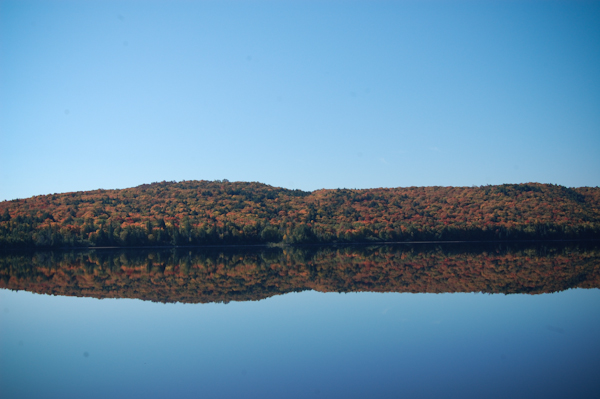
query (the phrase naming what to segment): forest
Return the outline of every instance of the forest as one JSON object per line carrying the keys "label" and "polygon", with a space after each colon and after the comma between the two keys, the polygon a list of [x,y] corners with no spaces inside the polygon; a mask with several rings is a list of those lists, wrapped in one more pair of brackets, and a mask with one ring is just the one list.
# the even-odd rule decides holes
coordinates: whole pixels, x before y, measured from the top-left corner
{"label": "forest", "polygon": [[557,185],[535,183],[472,187],[424,187],[357,189],[325,189],[309,192],[279,188],[255,182],[219,181],[160,182],[119,190],[101,190],[44,195],[0,202],[0,248],[139,247],[276,244],[281,245],[330,243],[371,243],[382,242],[600,239],[600,187],[569,188]]}
{"label": "forest", "polygon": [[0,288],[45,294],[105,298],[132,298],[162,302],[201,303],[258,300],[277,295],[311,289],[322,292],[401,292],[424,293],[464,292],[541,294],[575,288],[600,288],[600,251],[597,245],[584,245],[503,247],[489,244],[465,248],[451,244],[417,246],[405,244],[399,245],[372,246],[257,248],[233,251],[214,248],[210,250],[185,249],[108,250],[13,252],[0,256]]}

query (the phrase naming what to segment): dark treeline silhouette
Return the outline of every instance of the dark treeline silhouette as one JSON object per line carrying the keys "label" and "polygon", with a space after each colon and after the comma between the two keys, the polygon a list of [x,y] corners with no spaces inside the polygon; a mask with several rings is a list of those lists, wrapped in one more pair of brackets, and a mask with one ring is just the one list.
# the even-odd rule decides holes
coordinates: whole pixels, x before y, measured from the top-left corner
{"label": "dark treeline silhouette", "polygon": [[156,182],[124,190],[101,190],[40,196],[0,203],[0,248],[50,248],[102,246],[184,246],[282,243],[286,244],[418,241],[480,241],[550,239],[600,239],[600,188],[572,188],[538,183],[474,187],[422,187],[358,190],[343,189],[308,192],[273,187],[258,183],[217,181]]}
{"label": "dark treeline silhouette", "polygon": [[451,292],[520,293],[539,294],[574,288],[600,288],[600,248],[592,244],[523,246],[487,245],[470,246],[445,244],[436,246],[421,245],[263,248],[243,251],[218,249],[206,250],[120,250],[52,251],[29,253],[12,252],[0,256],[0,288],[31,291],[36,293],[103,298],[134,298],[153,301],[197,303],[259,300],[275,295],[312,289],[323,292],[392,292],[433,293]]}

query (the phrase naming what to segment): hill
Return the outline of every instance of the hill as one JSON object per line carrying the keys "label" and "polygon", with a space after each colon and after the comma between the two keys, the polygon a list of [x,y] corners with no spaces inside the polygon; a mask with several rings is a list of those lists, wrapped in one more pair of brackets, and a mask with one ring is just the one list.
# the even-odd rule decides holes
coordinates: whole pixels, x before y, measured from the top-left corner
{"label": "hill", "polygon": [[573,188],[537,183],[474,187],[427,187],[320,190],[309,192],[274,187],[259,183],[225,181],[208,181],[161,182],[120,190],[100,190],[47,195],[9,201],[0,202],[0,248],[103,246],[167,246],[233,244],[366,242],[439,240],[444,241],[465,240],[580,239],[600,239],[600,188]]}

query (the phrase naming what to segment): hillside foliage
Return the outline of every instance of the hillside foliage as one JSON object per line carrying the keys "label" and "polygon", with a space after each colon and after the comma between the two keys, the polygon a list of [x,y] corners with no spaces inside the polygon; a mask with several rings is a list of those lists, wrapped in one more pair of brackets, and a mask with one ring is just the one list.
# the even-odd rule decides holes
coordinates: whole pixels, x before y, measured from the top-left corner
{"label": "hillside foliage", "polygon": [[120,190],[100,190],[47,195],[9,201],[0,202],[0,248],[47,248],[89,246],[172,246],[282,243],[286,244],[415,241],[558,239],[600,239],[600,188],[572,188],[537,183],[474,187],[427,187],[319,190],[311,192],[278,188],[259,183],[208,181],[161,182]]}

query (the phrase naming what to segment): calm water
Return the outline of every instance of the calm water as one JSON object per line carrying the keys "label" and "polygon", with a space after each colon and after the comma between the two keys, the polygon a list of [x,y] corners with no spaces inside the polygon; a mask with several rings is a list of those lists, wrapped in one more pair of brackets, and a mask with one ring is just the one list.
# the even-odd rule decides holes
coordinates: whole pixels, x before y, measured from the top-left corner
{"label": "calm water", "polygon": [[0,259],[0,393],[2,398],[104,398],[108,397],[273,398],[328,398],[531,397],[596,397],[600,389],[600,289],[600,249],[593,247],[444,247],[366,247],[362,248],[231,251],[100,251],[26,254],[7,254]]}

